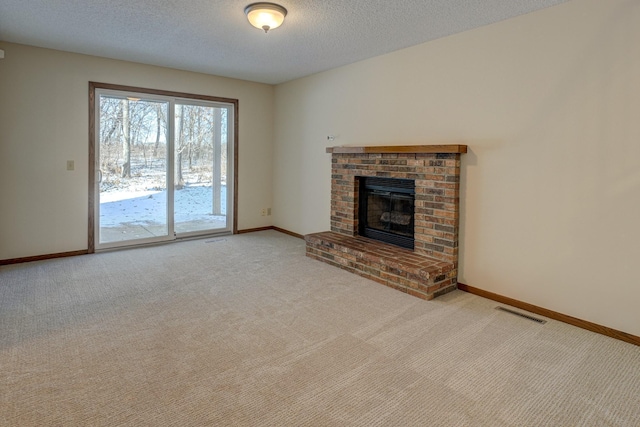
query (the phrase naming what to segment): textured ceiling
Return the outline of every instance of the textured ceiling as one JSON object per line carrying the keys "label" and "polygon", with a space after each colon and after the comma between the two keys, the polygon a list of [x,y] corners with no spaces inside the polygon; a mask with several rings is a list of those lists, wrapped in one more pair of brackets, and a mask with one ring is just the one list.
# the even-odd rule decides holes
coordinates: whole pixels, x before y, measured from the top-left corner
{"label": "textured ceiling", "polygon": [[252,0],[0,0],[0,40],[5,41],[168,67],[273,84],[280,83],[365,59],[565,2],[560,0],[279,0],[289,13],[283,25],[267,34],[250,26],[242,10]]}

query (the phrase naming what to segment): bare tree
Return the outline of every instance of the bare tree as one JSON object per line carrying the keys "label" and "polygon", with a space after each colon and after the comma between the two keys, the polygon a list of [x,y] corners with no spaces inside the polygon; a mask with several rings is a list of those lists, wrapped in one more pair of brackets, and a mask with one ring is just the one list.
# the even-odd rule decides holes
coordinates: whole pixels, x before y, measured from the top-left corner
{"label": "bare tree", "polygon": [[184,128],[185,110],[184,112],[185,106],[184,105],[176,106],[176,110],[179,110],[178,127],[177,137],[176,162],[176,181],[175,185],[177,189],[181,189],[184,185],[184,181],[182,167],[182,160],[183,152],[185,148]]}
{"label": "bare tree", "polygon": [[164,113],[163,104],[158,103],[156,106],[156,140],[154,146],[153,155],[154,159],[158,154],[158,149],[160,141],[161,132],[163,121],[166,127],[166,119]]}
{"label": "bare tree", "polygon": [[131,136],[129,118],[129,99],[122,99],[122,120],[121,120],[123,139],[123,162],[122,166],[121,177],[126,178],[131,178]]}

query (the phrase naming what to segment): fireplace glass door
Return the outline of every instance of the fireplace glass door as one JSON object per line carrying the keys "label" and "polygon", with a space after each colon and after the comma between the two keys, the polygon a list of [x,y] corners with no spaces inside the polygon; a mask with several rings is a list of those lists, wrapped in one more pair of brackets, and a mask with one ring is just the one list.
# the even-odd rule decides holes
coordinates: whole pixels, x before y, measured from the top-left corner
{"label": "fireplace glass door", "polygon": [[362,178],[360,194],[359,231],[360,235],[404,247],[414,249],[414,210],[415,188],[414,181],[398,179]]}

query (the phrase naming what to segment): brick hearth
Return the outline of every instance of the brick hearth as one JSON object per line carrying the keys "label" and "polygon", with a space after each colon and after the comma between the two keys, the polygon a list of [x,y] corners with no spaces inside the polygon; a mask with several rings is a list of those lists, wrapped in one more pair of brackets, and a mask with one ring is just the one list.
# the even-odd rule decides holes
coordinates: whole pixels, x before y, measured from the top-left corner
{"label": "brick hearth", "polygon": [[[455,289],[457,284],[460,155],[467,151],[464,145],[430,146],[340,147],[327,148],[332,155],[331,231],[306,235],[307,256],[320,260],[421,298],[430,299]],[[379,242],[358,235],[358,203],[359,179],[366,176],[410,179],[415,180],[414,236],[415,246],[414,251]]]}

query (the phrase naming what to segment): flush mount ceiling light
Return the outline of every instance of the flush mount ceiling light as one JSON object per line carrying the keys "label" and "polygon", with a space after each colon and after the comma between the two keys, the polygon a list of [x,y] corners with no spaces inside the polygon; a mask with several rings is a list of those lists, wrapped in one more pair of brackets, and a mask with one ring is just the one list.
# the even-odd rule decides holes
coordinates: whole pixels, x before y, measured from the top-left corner
{"label": "flush mount ceiling light", "polygon": [[263,3],[254,3],[247,6],[244,11],[251,25],[259,29],[263,29],[266,33],[270,30],[278,27],[283,23],[284,19],[287,14],[287,10],[282,6],[272,3],[261,2]]}

